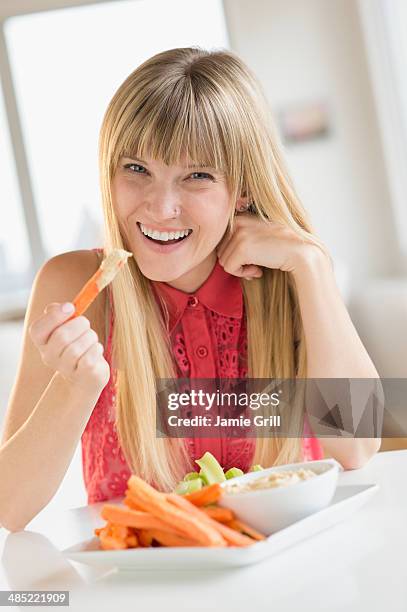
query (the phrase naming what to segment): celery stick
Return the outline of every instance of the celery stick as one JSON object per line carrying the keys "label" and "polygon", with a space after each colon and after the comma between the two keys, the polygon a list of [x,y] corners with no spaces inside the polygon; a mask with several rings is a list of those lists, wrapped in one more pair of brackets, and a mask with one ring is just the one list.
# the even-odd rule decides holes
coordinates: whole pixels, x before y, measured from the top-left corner
{"label": "celery stick", "polygon": [[185,475],[183,480],[185,481],[189,481],[194,480],[199,478],[199,474],[197,472],[193,471],[194,472],[190,472]]}
{"label": "celery stick", "polygon": [[183,481],[182,481],[180,482],[179,482],[174,491],[176,493],[180,495],[184,495],[188,493],[188,483]]}
{"label": "celery stick", "polygon": [[201,489],[202,489],[203,483],[202,479],[201,478],[197,478],[189,481],[187,481],[188,489],[187,493],[192,493]]}
{"label": "celery stick", "polygon": [[244,473],[241,469],[234,467],[232,468],[230,468],[225,474],[225,476],[227,480],[235,478],[244,475]]}
{"label": "celery stick", "polygon": [[209,484],[206,477],[203,469],[201,469],[199,473],[199,476],[200,478],[203,482],[205,486]]}
{"label": "celery stick", "polygon": [[211,453],[207,452],[201,458],[195,461],[201,468],[208,484],[213,484],[222,482],[226,480],[226,478],[222,468],[214,456]]}
{"label": "celery stick", "polygon": [[198,478],[192,480],[179,482],[175,489],[175,493],[181,495],[185,495],[197,491],[201,489],[203,485],[202,479],[198,477]]}
{"label": "celery stick", "polygon": [[257,464],[255,465],[254,465],[250,468],[250,472],[260,471],[264,469],[261,465]]}

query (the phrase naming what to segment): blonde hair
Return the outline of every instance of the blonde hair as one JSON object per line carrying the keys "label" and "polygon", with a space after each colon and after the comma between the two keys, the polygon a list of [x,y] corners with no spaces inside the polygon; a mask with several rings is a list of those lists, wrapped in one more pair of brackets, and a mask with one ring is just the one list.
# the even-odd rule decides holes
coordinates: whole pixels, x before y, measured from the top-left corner
{"label": "blonde hair", "polygon": [[[122,155],[142,158],[146,155],[170,165],[175,164],[185,155],[196,163],[221,169],[226,175],[231,196],[230,231],[233,231],[234,203],[240,194],[247,195],[253,203],[254,212],[266,222],[271,220],[285,224],[305,241],[317,243],[289,177],[280,150],[277,136],[264,96],[256,79],[238,56],[225,50],[208,51],[197,48],[180,48],[159,53],[139,66],[117,90],[106,111],[100,133],[99,158],[102,196],[105,220],[106,248],[130,248],[120,230],[112,199],[111,182]],[[115,320],[113,339],[113,362],[117,376],[117,402],[116,425],[120,442],[130,467],[133,471],[162,489],[172,488],[189,467],[190,461],[183,440],[156,438],[156,380],[177,377],[167,327],[169,318],[162,315],[150,282],[141,272],[134,258],[112,284]],[[248,376],[255,378],[306,378],[306,353],[295,285],[290,273],[264,268],[262,278],[242,283],[247,323],[248,345]],[[303,410],[297,409],[290,413],[292,438],[257,438],[254,462],[269,465],[301,460],[301,436],[303,429]],[[294,350],[294,340],[299,341],[298,350]]]}

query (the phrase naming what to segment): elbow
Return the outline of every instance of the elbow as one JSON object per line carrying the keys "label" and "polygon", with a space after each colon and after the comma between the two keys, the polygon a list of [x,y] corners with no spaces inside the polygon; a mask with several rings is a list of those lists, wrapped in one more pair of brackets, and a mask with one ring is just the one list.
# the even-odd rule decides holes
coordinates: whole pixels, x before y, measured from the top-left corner
{"label": "elbow", "polygon": [[6,517],[6,518],[2,517],[0,521],[0,527],[2,527],[9,531],[9,532],[14,533],[19,532],[24,530],[29,521],[16,521],[15,519]]}
{"label": "elbow", "polygon": [[21,507],[15,504],[12,505],[8,504],[0,504],[0,527],[2,527],[13,533],[19,532],[24,530],[29,523],[38,513],[33,513],[21,512]]}
{"label": "elbow", "polygon": [[360,469],[366,466],[374,455],[377,453],[380,448],[381,444],[381,438],[376,438],[368,441],[370,443],[366,449],[366,447],[360,448],[354,453],[348,455],[340,460],[340,462],[344,470],[355,470]]}
{"label": "elbow", "polygon": [[341,464],[345,471],[351,470],[355,470],[363,468],[368,462],[370,458],[352,457],[350,458],[342,459],[340,463],[342,463]]}

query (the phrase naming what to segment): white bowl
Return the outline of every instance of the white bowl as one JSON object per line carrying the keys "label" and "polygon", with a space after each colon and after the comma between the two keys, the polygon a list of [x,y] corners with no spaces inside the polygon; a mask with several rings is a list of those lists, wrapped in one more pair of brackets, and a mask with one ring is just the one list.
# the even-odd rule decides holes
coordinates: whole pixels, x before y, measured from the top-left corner
{"label": "white bowl", "polygon": [[[276,466],[261,471],[251,472],[237,478],[232,479],[221,484],[224,491],[218,503],[222,506],[230,509],[235,512],[237,518],[256,529],[265,535],[269,535],[290,525],[328,506],[334,495],[338,479],[339,465],[333,458],[325,460],[313,461]],[[274,472],[301,470],[300,468],[313,470],[317,475],[307,480],[283,486],[238,493],[228,493],[227,488],[232,484],[243,484],[266,476]]]}

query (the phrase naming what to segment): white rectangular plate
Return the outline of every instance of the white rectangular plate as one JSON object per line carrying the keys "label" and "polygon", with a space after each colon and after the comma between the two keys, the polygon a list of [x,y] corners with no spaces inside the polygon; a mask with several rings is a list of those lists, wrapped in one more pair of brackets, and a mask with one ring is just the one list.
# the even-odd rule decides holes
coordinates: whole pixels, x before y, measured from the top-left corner
{"label": "white rectangular plate", "polygon": [[346,519],[365,503],[379,489],[378,485],[370,484],[368,485],[350,485],[338,486],[331,504],[326,508],[270,536],[266,540],[244,548],[210,548],[200,547],[170,548],[163,547],[105,551],[99,549],[98,539],[95,537],[64,550],[63,554],[69,559],[92,566],[115,567],[125,570],[149,570],[153,569],[188,570],[195,569],[199,570],[223,567],[234,567],[254,564],[279,553],[285,549],[330,527]]}

